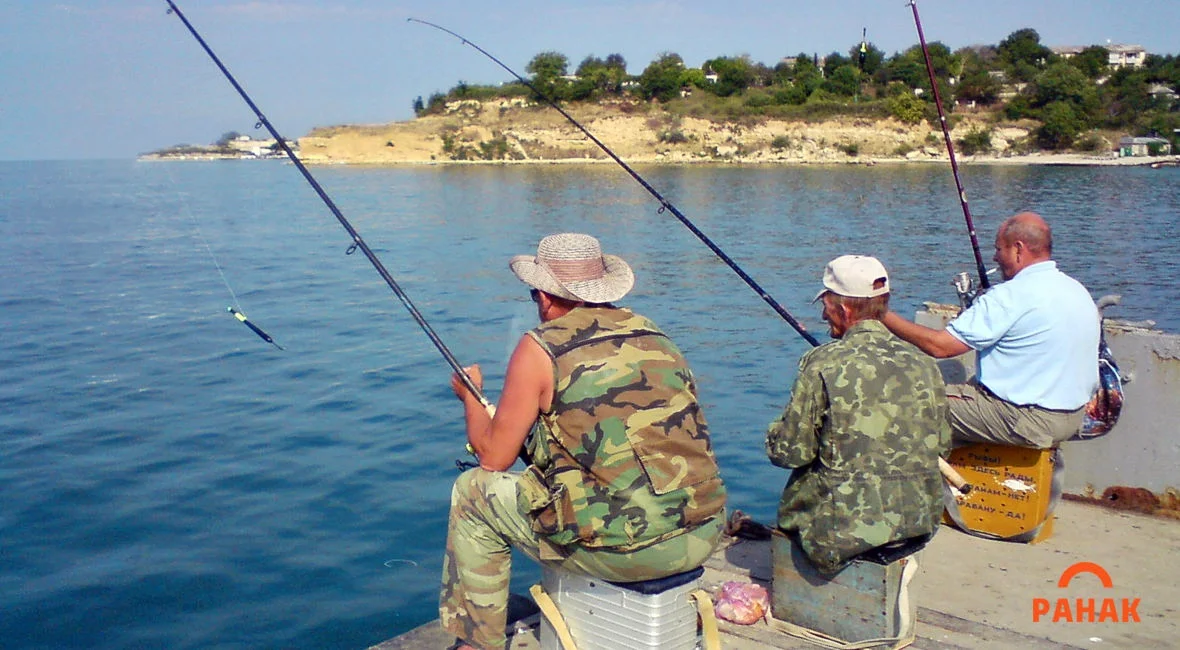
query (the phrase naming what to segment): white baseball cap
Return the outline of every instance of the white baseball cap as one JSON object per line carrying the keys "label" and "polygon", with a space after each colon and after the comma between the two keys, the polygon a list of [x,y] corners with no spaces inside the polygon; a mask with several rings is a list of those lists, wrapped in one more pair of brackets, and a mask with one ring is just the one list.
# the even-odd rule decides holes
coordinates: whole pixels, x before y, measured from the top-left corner
{"label": "white baseball cap", "polygon": [[[846,297],[869,298],[890,293],[888,274],[882,263],[874,257],[858,255],[844,255],[833,260],[827,264],[823,277],[823,284],[825,288],[816,295],[812,302],[819,300],[825,293],[830,292]],[[878,281],[883,281],[883,286],[874,288]]]}

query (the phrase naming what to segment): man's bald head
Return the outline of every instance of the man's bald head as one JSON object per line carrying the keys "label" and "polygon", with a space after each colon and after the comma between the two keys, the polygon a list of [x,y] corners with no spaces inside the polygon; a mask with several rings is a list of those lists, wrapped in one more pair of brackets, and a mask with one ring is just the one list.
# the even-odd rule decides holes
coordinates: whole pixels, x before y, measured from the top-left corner
{"label": "man's bald head", "polygon": [[1051,260],[1052,247],[1051,234],[1048,224],[1037,214],[1030,212],[1022,212],[1009,218],[1002,223],[997,233],[995,241],[995,260],[1005,280],[1012,279],[1023,269],[1034,264]]}
{"label": "man's bald head", "polygon": [[1004,221],[999,230],[1000,237],[1005,244],[1012,245],[1019,241],[1029,253],[1037,257],[1050,258],[1052,253],[1052,240],[1050,227],[1041,216],[1033,212],[1022,212],[1011,217]]}

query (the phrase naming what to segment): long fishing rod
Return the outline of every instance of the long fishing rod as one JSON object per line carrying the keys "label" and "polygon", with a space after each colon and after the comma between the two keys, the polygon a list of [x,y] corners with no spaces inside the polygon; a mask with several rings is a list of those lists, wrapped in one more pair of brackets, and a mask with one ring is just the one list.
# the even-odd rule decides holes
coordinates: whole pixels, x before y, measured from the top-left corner
{"label": "long fishing rod", "polygon": [[458,375],[465,387],[475,395],[486,408],[491,405],[456,359],[373,252],[319,184],[306,167],[225,66],[173,1],[166,0],[170,12],[177,16],[257,116],[259,125],[265,127],[351,237],[353,244],[345,251],[348,255],[360,249],[399,299],[451,367]]}
{"label": "long fishing rod", "polygon": [[694,224],[609,148],[553,100],[536,88],[533,84],[481,47],[451,30],[436,24],[415,18],[408,18],[408,22],[416,22],[436,29],[451,35],[473,48],[500,66],[568,120],[618,164],[660,203],[660,212],[669,211],[732,270],[806,340],[814,346],[820,345],[814,336],[721,249]]}
{"label": "long fishing rod", "polygon": [[965,192],[960,177],[953,145],[948,126],[948,122],[943,108],[935,74],[919,16],[916,0],[910,0],[908,4],[911,7],[929,78],[931,84],[943,134],[947,149],[953,174],[966,223],[980,280],[980,287],[984,290],[989,288],[990,284],[982,257],[980,248]]}

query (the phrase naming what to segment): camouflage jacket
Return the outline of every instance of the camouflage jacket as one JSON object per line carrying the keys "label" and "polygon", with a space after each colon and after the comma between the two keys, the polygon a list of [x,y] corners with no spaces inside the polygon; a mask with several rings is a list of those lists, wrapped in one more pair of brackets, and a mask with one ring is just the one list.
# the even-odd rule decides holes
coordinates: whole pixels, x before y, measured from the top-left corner
{"label": "camouflage jacket", "polygon": [[629,550],[674,537],[721,513],[726,496],[691,373],[679,349],[652,322],[625,309],[581,307],[530,332],[553,359],[555,369],[555,394],[550,411],[542,413],[532,448],[534,463],[526,473],[520,496],[523,508],[532,515],[534,529],[554,543]]}
{"label": "camouflage jacket", "polygon": [[788,407],[769,427],[765,446],[773,464],[794,470],[783,492],[778,515],[778,527],[796,535],[805,553],[819,569],[829,574],[837,571],[858,554],[890,542],[932,533],[937,527],[942,511],[941,480],[936,460],[949,449],[950,433],[945,387],[936,363],[921,351],[891,334],[879,321],[872,320],[855,323],[840,339],[809,351],[802,358]]}

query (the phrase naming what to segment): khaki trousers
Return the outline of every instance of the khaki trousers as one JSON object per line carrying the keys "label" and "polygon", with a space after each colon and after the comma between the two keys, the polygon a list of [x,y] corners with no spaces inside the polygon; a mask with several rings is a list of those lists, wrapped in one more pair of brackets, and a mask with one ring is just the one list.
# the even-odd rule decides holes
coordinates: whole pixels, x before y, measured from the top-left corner
{"label": "khaki trousers", "polygon": [[1033,405],[1019,406],[998,398],[985,388],[974,383],[947,385],[946,390],[948,398],[953,443],[957,446],[970,443],[987,442],[1045,449],[1053,447],[1077,433],[1081,427],[1085,410],[1084,406],[1074,411],[1056,411]]}

